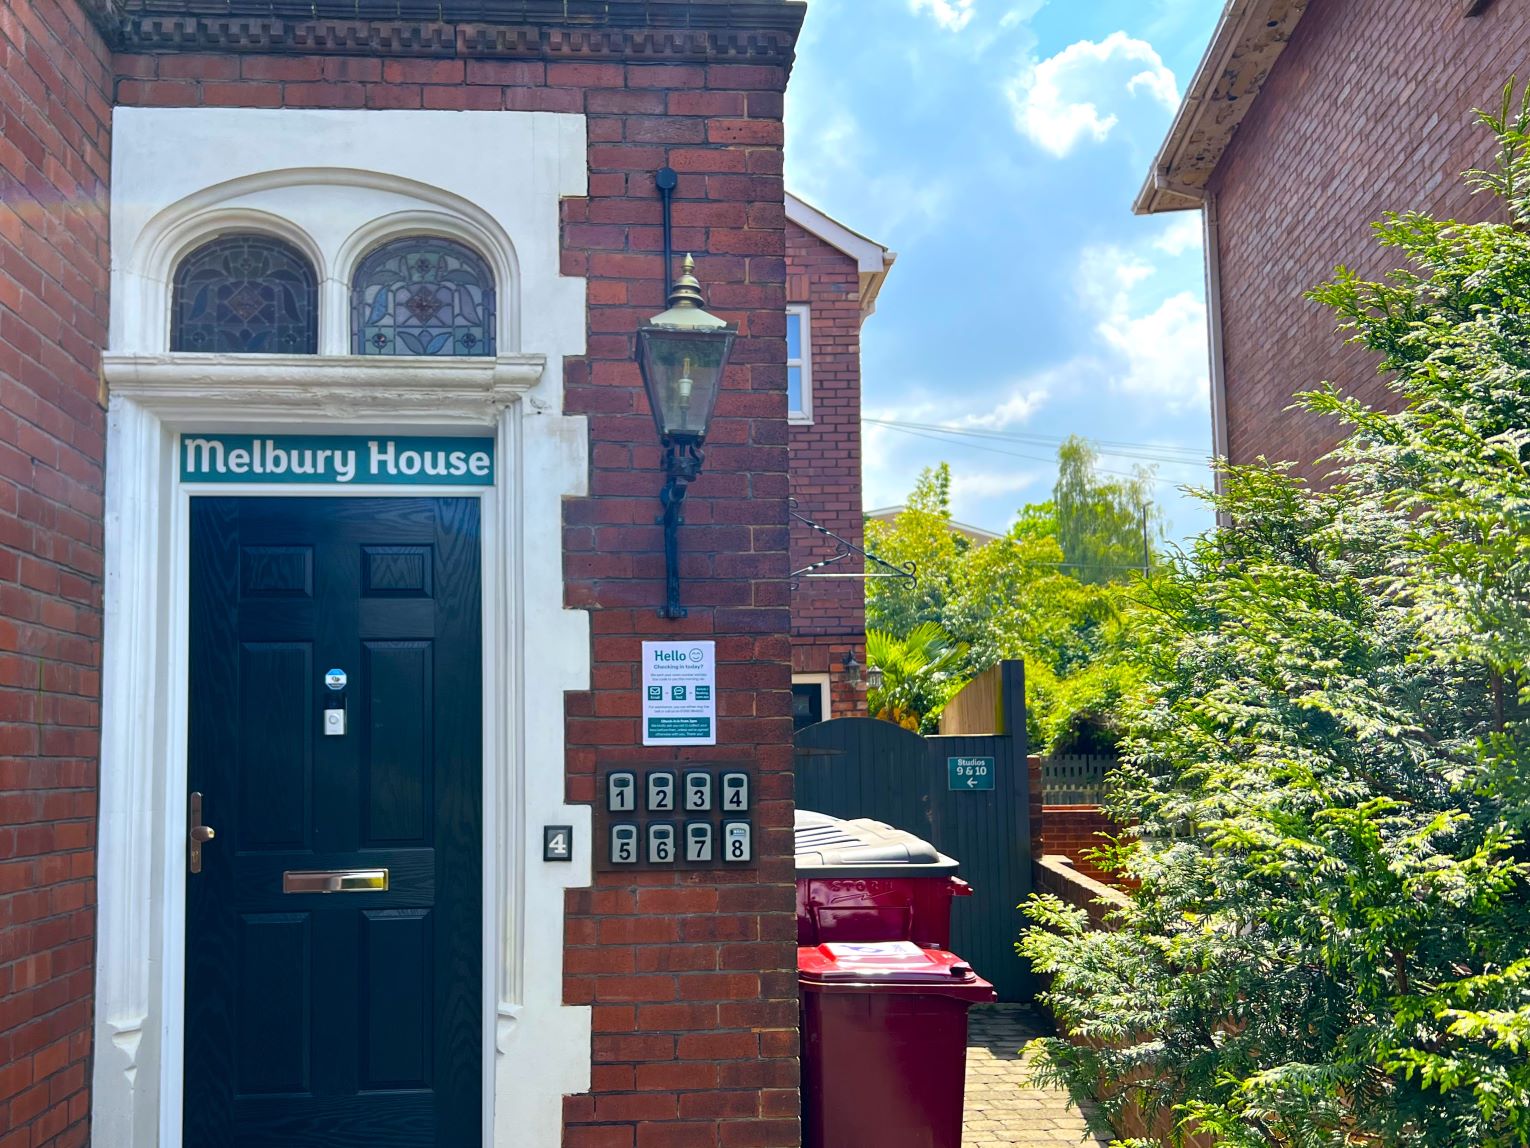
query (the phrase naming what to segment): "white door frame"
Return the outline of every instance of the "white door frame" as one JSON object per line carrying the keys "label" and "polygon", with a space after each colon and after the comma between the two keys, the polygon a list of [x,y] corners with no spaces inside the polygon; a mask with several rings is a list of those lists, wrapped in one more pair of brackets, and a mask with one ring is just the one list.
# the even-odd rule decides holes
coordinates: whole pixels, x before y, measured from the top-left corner
{"label": "white door frame", "polygon": [[[450,361],[316,357],[106,355],[102,371],[112,391],[109,407],[101,788],[94,1139],[101,1148],[181,1148],[183,1088],[186,754],[190,497],[197,493],[480,498],[482,509],[483,612],[483,1145],[557,1145],[563,1094],[589,1088],[589,1010],[561,1006],[561,943],[553,953],[526,945],[527,914],[562,916],[563,889],[589,883],[590,810],[563,805],[562,722],[529,730],[523,715],[557,705],[564,690],[588,685],[588,616],[561,609],[561,503],[564,495],[583,493],[585,420],[543,413],[521,399],[541,378],[545,360],[539,354]],[[460,434],[492,430],[497,453],[494,487],[311,487],[181,483],[175,445],[182,431]],[[572,865],[541,865],[535,823],[572,824],[578,848]],[[561,666],[525,673],[527,644],[570,652]]]}

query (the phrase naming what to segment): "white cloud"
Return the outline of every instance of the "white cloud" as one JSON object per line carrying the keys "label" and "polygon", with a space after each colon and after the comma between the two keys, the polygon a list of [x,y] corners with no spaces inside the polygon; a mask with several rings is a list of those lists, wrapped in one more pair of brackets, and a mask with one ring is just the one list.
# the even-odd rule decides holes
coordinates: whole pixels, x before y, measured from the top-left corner
{"label": "white cloud", "polygon": [[1003,430],[1013,425],[1025,423],[1044,402],[1048,393],[1047,385],[1031,385],[1012,389],[1008,397],[989,410],[964,415],[954,420],[955,424],[962,427],[992,430]]}
{"label": "white cloud", "polygon": [[1030,59],[1005,89],[1017,130],[1058,158],[1069,154],[1082,138],[1103,142],[1119,122],[1118,108],[1096,102],[1123,92],[1129,97],[1146,96],[1154,103],[1173,111],[1179,100],[1176,80],[1151,44],[1118,30],[1099,42],[1083,40],[1042,61]]}
{"label": "white cloud", "polygon": [[[1002,466],[1000,456],[985,448],[991,446],[1007,452],[1012,444],[997,442],[990,444],[924,431],[910,433],[870,421],[863,423],[863,496],[866,507],[897,505],[905,501],[921,468],[945,460],[952,463],[954,488],[963,475],[972,475],[974,461],[994,467]],[[971,395],[943,395],[938,398],[921,395],[905,403],[865,408],[865,419],[991,430],[1006,429],[1025,422],[1046,400],[1049,390],[1070,374],[1062,368],[990,387],[975,388]],[[1033,472],[1016,470],[989,473],[987,477],[972,479],[961,496],[965,514],[986,518],[976,504],[986,497],[1018,490],[1038,477]],[[1008,486],[997,487],[1001,473]],[[924,394],[939,390],[933,385]]]}
{"label": "white cloud", "polygon": [[1172,410],[1185,410],[1207,399],[1206,319],[1205,304],[1188,292],[1180,292],[1163,301],[1151,312],[1136,317],[1125,311],[1114,313],[1096,327],[1102,338],[1125,358],[1126,371],[1115,380],[1121,391],[1146,398],[1163,400]]}
{"label": "white cloud", "polygon": [[1202,217],[1198,211],[1176,212],[1170,216],[1170,222],[1153,242],[1154,248],[1171,256],[1178,256],[1190,251],[1200,254],[1203,242]]}
{"label": "white cloud", "polygon": [[975,0],[909,0],[909,9],[915,13],[928,12],[940,26],[950,31],[959,32],[969,24],[975,15],[974,6]]}
{"label": "white cloud", "polygon": [[[985,523],[1009,522],[1020,500],[1014,497],[1039,486],[1050,487],[1053,475],[1033,470],[1010,470],[988,471],[972,469],[969,460],[958,458],[952,464],[951,501],[952,516],[958,521],[980,520]],[[1001,500],[996,506],[988,500]]]}
{"label": "white cloud", "polygon": [[928,170],[902,162],[907,158],[879,154],[872,135],[851,108],[851,93],[838,83],[817,83],[807,76],[795,78],[786,100],[787,147],[784,155],[787,187],[832,215],[853,216],[856,228],[877,237],[897,236],[900,244],[908,245],[947,220],[951,182],[944,178],[931,178]]}
{"label": "white cloud", "polygon": [[[1094,329],[1109,360],[1108,374],[1114,390],[1164,406],[1175,412],[1185,411],[1207,402],[1206,314],[1204,303],[1189,291],[1180,291],[1152,305],[1138,299],[1138,290],[1155,272],[1155,268],[1135,254],[1113,246],[1086,248],[1080,259],[1079,290],[1085,304],[1099,315]],[[1153,246],[1162,248],[1162,236]]]}
{"label": "white cloud", "polygon": [[1000,29],[1008,29],[1025,23],[1035,16],[1045,4],[1046,0],[1019,0],[999,21]]}

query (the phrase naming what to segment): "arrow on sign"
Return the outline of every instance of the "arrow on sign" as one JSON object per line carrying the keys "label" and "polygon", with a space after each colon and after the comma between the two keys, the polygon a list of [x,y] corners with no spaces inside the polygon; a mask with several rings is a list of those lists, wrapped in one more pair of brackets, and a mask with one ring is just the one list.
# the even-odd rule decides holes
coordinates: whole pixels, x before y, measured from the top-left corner
{"label": "arrow on sign", "polygon": [[974,777],[968,779],[968,788],[975,788],[977,784],[977,779]]}

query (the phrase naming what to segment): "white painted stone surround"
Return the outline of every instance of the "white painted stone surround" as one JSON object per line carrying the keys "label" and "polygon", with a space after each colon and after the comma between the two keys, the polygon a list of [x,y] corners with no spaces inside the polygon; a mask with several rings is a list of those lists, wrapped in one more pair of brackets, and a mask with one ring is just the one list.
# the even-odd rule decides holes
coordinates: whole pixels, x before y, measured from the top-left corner
{"label": "white painted stone surround", "polygon": [[[109,389],[106,525],[105,647],[98,875],[99,898],[93,1132],[96,1148],[180,1148],[184,951],[187,508],[193,488],[180,483],[172,452],[181,430],[461,433],[493,430],[499,455],[495,488],[422,491],[482,498],[484,558],[484,1145],[554,1148],[561,1142],[561,1097],[590,1086],[590,1010],[562,1005],[563,890],[590,883],[590,810],[564,805],[563,692],[589,686],[588,619],[562,606],[561,503],[584,492],[587,473],[585,420],[561,414],[562,359],[584,352],[585,283],[559,275],[559,198],[586,194],[585,118],[554,113],[117,108],[113,122],[111,335],[102,370]],[[213,235],[234,228],[266,231],[295,241],[315,261],[321,283],[320,356],[168,355],[169,281],[177,257]],[[486,256],[499,280],[497,359],[433,361],[350,356],[347,281],[357,259],[385,237],[423,232],[462,238]],[[539,826],[548,823],[575,825],[576,855],[573,865],[542,862]],[[355,494],[404,494],[395,486]]]}

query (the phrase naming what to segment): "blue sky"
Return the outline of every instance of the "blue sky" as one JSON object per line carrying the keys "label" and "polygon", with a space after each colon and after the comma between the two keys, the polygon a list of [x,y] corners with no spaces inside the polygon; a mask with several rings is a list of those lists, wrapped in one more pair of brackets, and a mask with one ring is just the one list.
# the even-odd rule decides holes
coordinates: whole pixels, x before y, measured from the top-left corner
{"label": "blue sky", "polygon": [[[1021,505],[1049,497],[1055,473],[1053,440],[1073,433],[1166,455],[1210,452],[1199,213],[1137,218],[1129,210],[1222,9],[1219,0],[811,0],[787,101],[787,179],[794,192],[900,256],[863,331],[863,406],[867,418],[977,430],[985,437],[953,438],[926,430],[913,434],[869,422],[865,426],[865,500],[868,508],[903,502],[921,467],[945,460],[953,466],[953,516],[990,529],[1003,529]],[[1159,464],[1159,496],[1176,540],[1210,525],[1211,515],[1176,487],[1206,481],[1205,465]],[[1101,467],[1128,472],[1142,457],[1109,455]]]}

